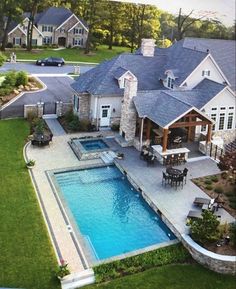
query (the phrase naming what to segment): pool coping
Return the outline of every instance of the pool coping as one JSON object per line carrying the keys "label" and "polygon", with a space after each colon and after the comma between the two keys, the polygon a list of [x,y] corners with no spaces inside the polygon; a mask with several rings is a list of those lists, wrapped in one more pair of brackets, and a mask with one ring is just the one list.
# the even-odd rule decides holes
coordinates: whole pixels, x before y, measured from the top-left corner
{"label": "pool coping", "polygon": [[[72,213],[64,200],[62,191],[56,181],[55,174],[59,173],[76,171],[81,170],[104,167],[114,166],[123,174],[128,177],[126,178],[131,184],[136,189],[138,193],[142,192],[136,188],[136,184],[135,187],[126,173],[125,173],[115,163],[110,165],[102,164],[89,164],[81,166],[75,167],[76,166],[59,169],[48,170],[45,172],[53,192],[57,201],[65,222],[69,228],[72,228],[70,233],[73,234],[74,239],[76,239],[78,243],[84,258],[88,264],[91,267],[110,262],[127,258],[158,249],[159,248],[169,246],[180,242],[178,238],[160,243],[151,245],[140,249],[134,250],[129,252],[104,259],[100,260],[96,260],[96,251],[90,243],[90,251],[87,246],[84,246],[84,238],[76,222]],[[143,199],[147,204],[160,218],[165,224],[169,230],[173,233],[171,229],[163,220],[160,211],[156,211],[145,199],[142,194],[140,194]]]}

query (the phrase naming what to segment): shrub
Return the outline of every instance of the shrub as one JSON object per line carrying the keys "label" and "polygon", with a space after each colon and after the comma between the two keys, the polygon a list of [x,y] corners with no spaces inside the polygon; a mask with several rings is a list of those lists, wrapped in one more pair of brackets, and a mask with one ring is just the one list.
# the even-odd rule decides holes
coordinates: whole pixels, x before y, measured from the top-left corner
{"label": "shrub", "polygon": [[223,172],[222,171],[221,176],[223,179],[227,179],[228,175],[228,172]]}
{"label": "shrub", "polygon": [[70,270],[68,268],[68,264],[64,262],[66,261],[62,260],[61,261],[61,265],[59,267],[57,272],[56,273],[57,278],[61,279],[62,278],[70,274]]}
{"label": "shrub", "polygon": [[214,190],[216,193],[221,194],[222,194],[224,190],[223,189],[221,186],[216,186]]}
{"label": "shrub", "polygon": [[11,43],[7,43],[6,46],[6,48],[13,48],[13,44]]}
{"label": "shrub", "polygon": [[78,131],[88,131],[88,129],[90,125],[90,121],[86,120],[79,120]]}
{"label": "shrub", "polygon": [[79,130],[79,126],[80,124],[78,116],[75,116],[73,120],[68,123],[68,128],[73,131],[77,131]]}
{"label": "shrub", "polygon": [[2,66],[4,62],[6,59],[6,58],[0,51],[0,66]]}
{"label": "shrub", "polygon": [[202,212],[202,218],[201,218],[194,220],[190,220],[189,224],[191,229],[191,234],[194,240],[201,242],[199,243],[204,243],[213,241],[217,240],[219,236],[219,232],[218,227],[220,223],[217,219],[217,215],[216,217],[211,211],[207,210],[206,210]]}
{"label": "shrub", "polygon": [[125,275],[136,273],[150,268],[168,264],[172,263],[183,262],[187,260],[190,256],[187,250],[180,244],[176,244],[171,246],[144,253],[136,256],[126,258],[126,259],[116,261],[105,264],[98,265],[93,268],[95,273],[97,283],[98,282],[102,282],[110,280]]}
{"label": "shrub", "polygon": [[75,115],[72,109],[70,110],[69,110],[66,112],[64,118],[65,116],[65,121],[68,123],[74,120],[75,116]]}
{"label": "shrub", "polygon": [[217,181],[218,183],[218,177],[214,175],[214,176],[211,177],[211,181],[216,183]]}
{"label": "shrub", "polygon": [[44,132],[45,128],[45,124],[43,119],[37,119],[35,125],[35,131],[36,133],[41,134]]}
{"label": "shrub", "polygon": [[207,185],[211,185],[212,183],[213,182],[209,179],[206,179],[204,183]]}
{"label": "shrub", "polygon": [[11,71],[7,73],[6,72],[5,78],[2,84],[2,87],[7,88],[11,88],[15,87],[16,83],[17,75],[15,71]]}
{"label": "shrub", "polygon": [[119,124],[115,124],[115,123],[111,125],[111,129],[114,131],[119,131],[120,125]]}
{"label": "shrub", "polygon": [[7,87],[5,88],[0,88],[0,96],[10,95],[9,94],[11,93],[12,89],[12,88]]}
{"label": "shrub", "polygon": [[22,85],[26,85],[28,82],[28,78],[26,72],[22,71],[19,71],[16,76],[16,86]]}
{"label": "shrub", "polygon": [[208,185],[204,187],[206,188],[204,189],[211,190],[213,189],[212,185]]}
{"label": "shrub", "polygon": [[27,47],[25,43],[24,43],[20,46],[24,49],[26,49],[26,47]]}

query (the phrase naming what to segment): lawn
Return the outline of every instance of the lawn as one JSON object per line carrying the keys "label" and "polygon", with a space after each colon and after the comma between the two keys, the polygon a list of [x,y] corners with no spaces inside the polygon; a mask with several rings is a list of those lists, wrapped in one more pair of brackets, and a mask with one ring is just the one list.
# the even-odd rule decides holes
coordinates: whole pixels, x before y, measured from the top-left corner
{"label": "lawn", "polygon": [[46,49],[42,49],[32,50],[32,52],[27,52],[26,50],[18,49],[12,50],[5,52],[5,55],[9,58],[10,53],[15,52],[17,56],[17,59],[30,59],[34,60],[51,56],[54,57],[60,57],[64,58],[65,61],[73,61],[90,62],[99,63],[107,59],[110,59],[119,54],[125,52],[129,52],[130,50],[129,48],[125,47],[115,47],[111,50],[108,49],[106,45],[102,45],[98,47],[98,50],[93,52],[89,55],[85,55],[83,49],[66,49],[60,50]]}
{"label": "lawn", "polygon": [[0,286],[33,289],[52,289],[60,288],[58,283],[54,276],[57,265],[56,259],[47,232],[31,181],[23,159],[22,151],[26,138],[29,133],[29,126],[27,122],[23,120],[0,120],[0,164],[0,174],[1,178],[0,185],[0,221],[0,236],[0,262],[1,266],[0,277]]}
{"label": "lawn", "polygon": [[218,274],[208,270],[201,266],[197,264],[186,264],[182,265],[169,265],[161,267],[155,268],[133,275],[127,276],[102,284],[94,285],[85,287],[85,289],[153,289],[234,289],[236,283],[235,277]]}

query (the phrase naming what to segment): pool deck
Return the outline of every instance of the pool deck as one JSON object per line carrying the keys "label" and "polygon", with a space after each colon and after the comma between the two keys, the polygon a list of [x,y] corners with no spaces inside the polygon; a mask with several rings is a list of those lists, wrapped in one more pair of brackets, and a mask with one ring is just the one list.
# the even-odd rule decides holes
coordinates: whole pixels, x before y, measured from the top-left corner
{"label": "pool deck", "polygon": [[[55,136],[51,145],[47,147],[35,147],[30,144],[26,146],[26,155],[28,159],[35,159],[36,165],[31,171],[33,182],[35,185],[38,196],[40,198],[46,213],[44,216],[49,223],[51,238],[54,239],[54,247],[57,253],[58,258],[62,258],[67,262],[72,273],[84,271],[85,267],[78,253],[78,249],[71,235],[71,230],[66,223],[55,195],[52,187],[49,182],[46,172],[49,170],[56,170],[87,165],[95,165],[102,164],[101,159],[79,161],[69,146],[68,141],[74,137],[83,136],[83,134],[73,134],[69,135]],[[139,152],[133,148],[122,148],[112,139],[107,139],[113,150],[123,152],[125,156],[123,160],[117,160],[117,162],[127,173],[162,213],[172,224],[180,234],[187,234],[189,229],[186,225],[186,217],[190,209],[198,209],[193,207],[193,201],[195,197],[208,197],[205,193],[192,182],[191,178],[214,174],[219,172],[215,162],[210,159],[186,163],[184,166],[179,166],[179,168],[187,167],[189,171],[187,182],[183,189],[179,188],[177,189],[161,185],[163,167],[159,164],[148,167],[144,161],[139,159]],[[222,215],[222,221],[231,222],[235,220],[224,210],[220,208]],[[102,133],[104,136],[114,134],[109,131],[105,132],[91,133],[95,136]]]}

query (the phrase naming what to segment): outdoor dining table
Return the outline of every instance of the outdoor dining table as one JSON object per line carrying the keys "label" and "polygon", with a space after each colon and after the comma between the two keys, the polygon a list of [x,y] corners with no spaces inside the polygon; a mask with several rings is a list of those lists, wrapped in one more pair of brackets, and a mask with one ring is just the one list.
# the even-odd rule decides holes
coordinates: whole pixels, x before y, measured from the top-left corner
{"label": "outdoor dining table", "polygon": [[33,135],[33,139],[36,143],[37,145],[41,146],[41,145],[43,146],[44,144],[48,144],[51,139],[50,135],[38,133],[34,133]]}
{"label": "outdoor dining table", "polygon": [[181,170],[170,167],[166,169],[166,171],[169,175],[174,176],[178,176],[182,174],[182,171]]}

